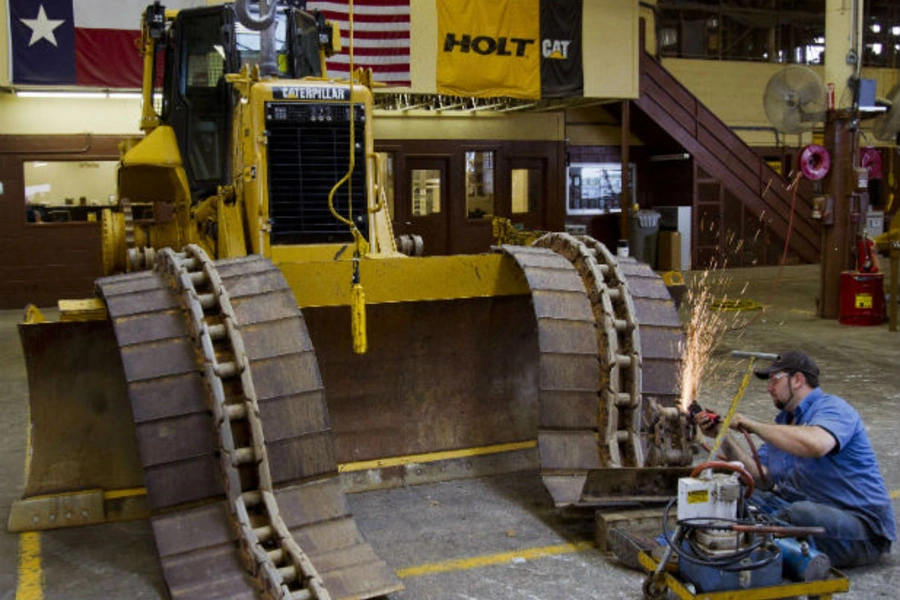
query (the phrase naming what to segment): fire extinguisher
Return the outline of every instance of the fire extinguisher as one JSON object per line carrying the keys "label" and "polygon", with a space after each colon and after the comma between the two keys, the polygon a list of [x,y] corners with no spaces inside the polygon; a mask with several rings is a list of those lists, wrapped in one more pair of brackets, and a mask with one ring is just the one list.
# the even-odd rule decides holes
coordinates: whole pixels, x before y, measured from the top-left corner
{"label": "fire extinguisher", "polygon": [[861,273],[877,273],[880,271],[877,258],[874,252],[874,244],[873,240],[869,238],[867,234],[863,233],[857,240],[857,270]]}

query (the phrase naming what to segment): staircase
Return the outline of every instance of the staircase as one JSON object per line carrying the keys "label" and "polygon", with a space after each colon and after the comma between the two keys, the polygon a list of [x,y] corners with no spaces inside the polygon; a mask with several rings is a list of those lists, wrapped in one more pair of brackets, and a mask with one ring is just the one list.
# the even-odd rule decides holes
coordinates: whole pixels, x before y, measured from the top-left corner
{"label": "staircase", "polygon": [[[733,195],[745,209],[765,223],[771,233],[784,241],[790,229],[790,250],[801,260],[808,263],[819,262],[820,235],[815,223],[810,219],[811,201],[800,194],[794,199],[794,192],[788,189],[786,181],[777,173],[655,59],[643,51],[640,61],[640,97],[632,103],[669,135],[691,155],[701,176],[696,179],[694,201],[695,214],[704,207],[698,206],[697,186],[711,185],[721,187],[718,197],[722,203],[725,190]],[[795,203],[793,219],[790,213]],[[704,248],[696,248],[702,255]]]}

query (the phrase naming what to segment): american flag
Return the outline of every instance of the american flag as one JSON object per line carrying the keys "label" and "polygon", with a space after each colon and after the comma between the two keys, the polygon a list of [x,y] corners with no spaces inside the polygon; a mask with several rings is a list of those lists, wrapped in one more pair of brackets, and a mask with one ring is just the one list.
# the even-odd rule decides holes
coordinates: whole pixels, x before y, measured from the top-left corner
{"label": "american flag", "polygon": [[[353,16],[354,68],[372,68],[374,80],[388,85],[407,86],[411,85],[410,68],[410,0],[353,0]],[[334,22],[340,29],[342,50],[327,61],[329,77],[349,78],[349,53],[350,33],[349,2],[345,0],[307,0],[307,10],[320,10],[327,20]]]}

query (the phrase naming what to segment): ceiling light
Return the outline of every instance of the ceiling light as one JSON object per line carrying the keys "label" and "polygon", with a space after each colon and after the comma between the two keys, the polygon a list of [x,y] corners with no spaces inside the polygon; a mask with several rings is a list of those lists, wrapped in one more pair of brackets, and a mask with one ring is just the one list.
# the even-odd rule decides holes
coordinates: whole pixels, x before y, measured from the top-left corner
{"label": "ceiling light", "polygon": [[880,24],[876,23],[871,26],[871,31],[877,34],[881,32],[881,28]]}
{"label": "ceiling light", "polygon": [[140,99],[142,96],[140,92],[117,92],[95,91],[76,91],[72,90],[66,91],[32,90],[15,90],[16,97],[29,98],[46,98],[69,99],[101,99],[105,98],[122,99]]}
{"label": "ceiling light", "polygon": [[90,99],[105,98],[107,93],[101,92],[74,92],[52,91],[38,91],[16,90],[16,96],[24,98],[63,98]]}

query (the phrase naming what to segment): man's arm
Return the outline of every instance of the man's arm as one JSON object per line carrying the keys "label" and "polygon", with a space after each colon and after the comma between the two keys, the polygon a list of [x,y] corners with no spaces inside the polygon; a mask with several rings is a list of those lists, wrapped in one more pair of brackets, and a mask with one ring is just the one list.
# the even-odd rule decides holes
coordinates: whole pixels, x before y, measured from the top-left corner
{"label": "man's arm", "polygon": [[831,433],[819,426],[793,425],[782,425],[774,423],[764,423],[735,413],[730,424],[731,428],[737,429],[741,428],[758,436],[765,441],[782,450],[796,456],[811,458],[820,458],[826,455],[835,448],[837,441]]}

